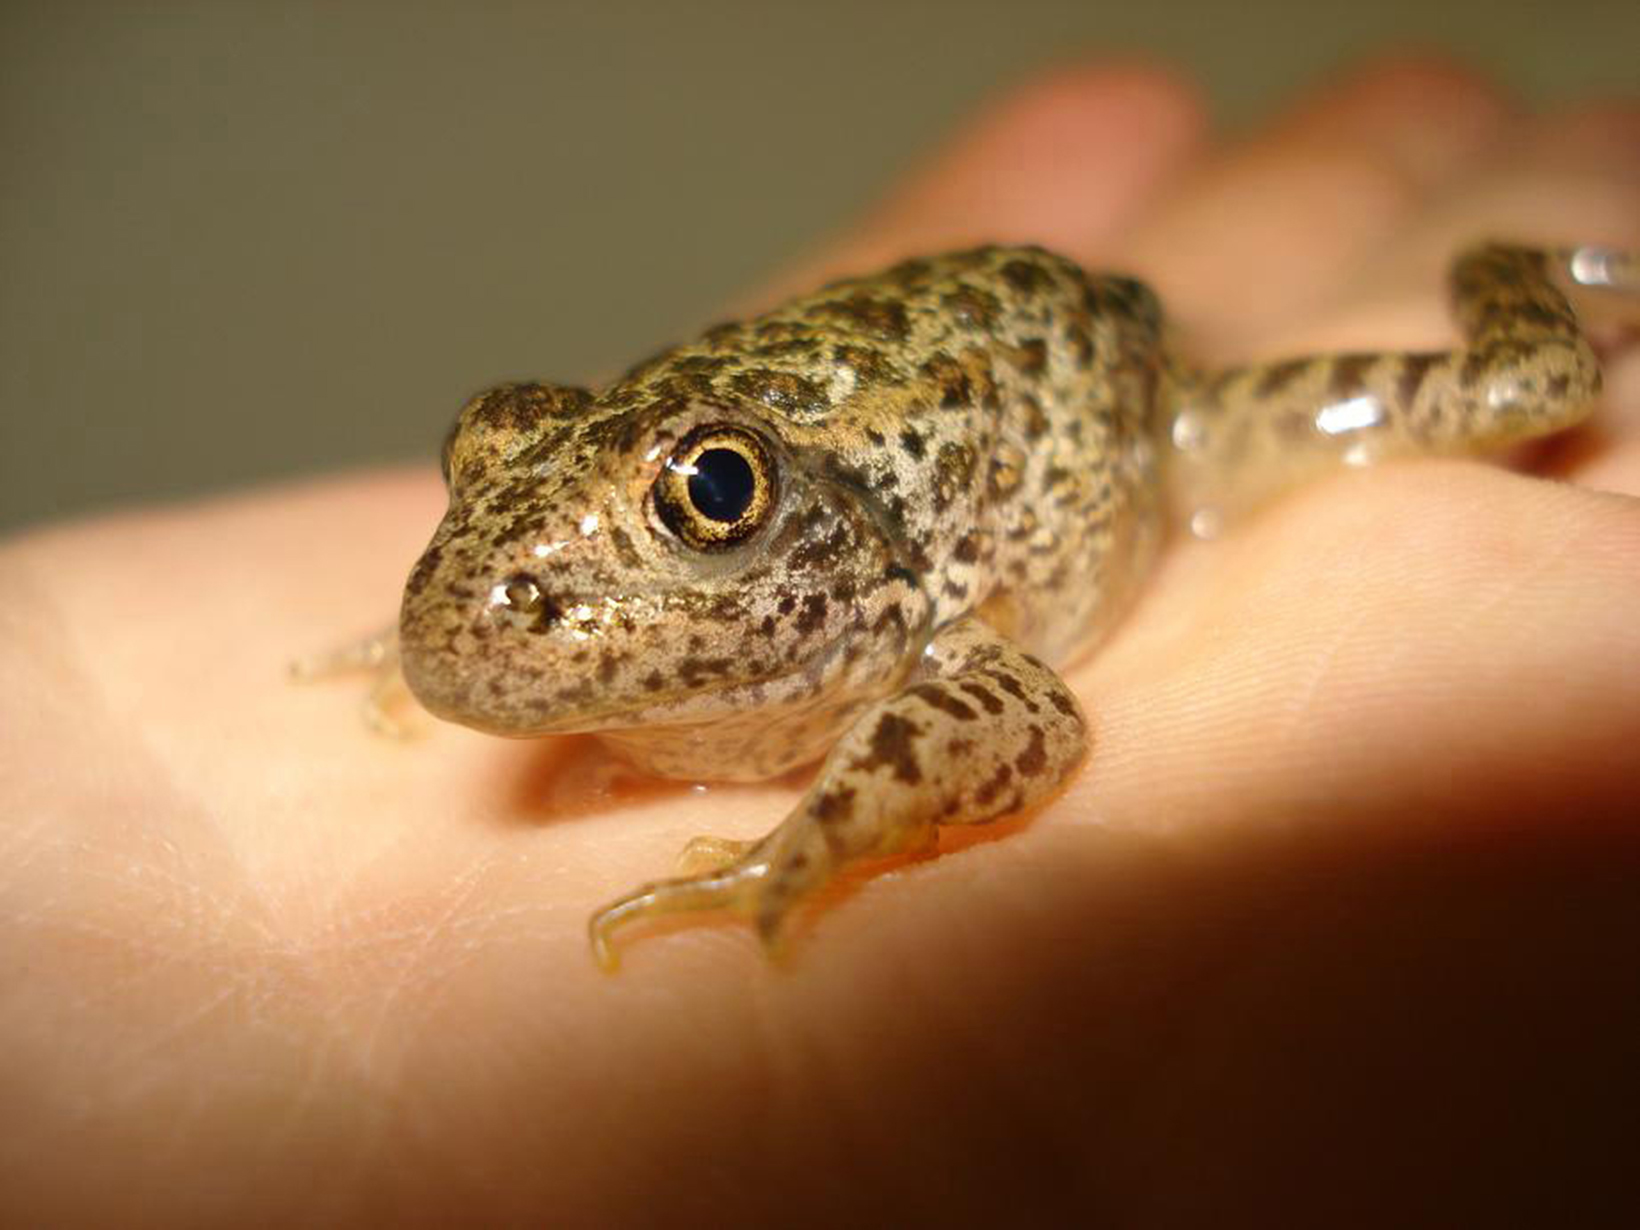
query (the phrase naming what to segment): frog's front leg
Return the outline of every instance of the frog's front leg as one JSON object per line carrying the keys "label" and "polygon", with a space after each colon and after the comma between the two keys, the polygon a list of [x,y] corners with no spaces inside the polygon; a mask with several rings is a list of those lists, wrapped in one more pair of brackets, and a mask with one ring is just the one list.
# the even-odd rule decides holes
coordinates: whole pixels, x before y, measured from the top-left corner
{"label": "frog's front leg", "polygon": [[412,700],[400,666],[398,624],[394,623],[370,635],[327,652],[312,655],[290,662],[289,676],[297,682],[309,682],[358,671],[369,672],[372,677],[370,689],[361,705],[362,716],[369,729],[390,738],[404,739],[410,732],[394,714]]}
{"label": "frog's front leg", "polygon": [[[639,919],[687,911],[727,909],[749,916],[766,946],[774,949],[794,908],[853,862],[917,850],[932,842],[939,824],[981,823],[1031,807],[1056,791],[1083,757],[1087,741],[1085,720],[1069,688],[1051,669],[992,630],[977,617],[964,618],[935,634],[916,676],[905,688],[867,710],[831,751],[811,788],[782,824],[714,871],[648,884],[598,912],[589,923],[594,954],[606,969],[616,963],[610,941],[618,929]],[[726,842],[710,848],[731,851]]]}

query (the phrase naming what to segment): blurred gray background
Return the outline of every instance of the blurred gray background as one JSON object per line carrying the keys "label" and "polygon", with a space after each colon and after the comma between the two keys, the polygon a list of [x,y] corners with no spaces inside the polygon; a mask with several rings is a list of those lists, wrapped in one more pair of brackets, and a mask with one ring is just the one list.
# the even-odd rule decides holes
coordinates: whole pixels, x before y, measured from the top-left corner
{"label": "blurred gray background", "polygon": [[1336,65],[1384,47],[1443,47],[1495,72],[1537,101],[1640,90],[1640,4],[1630,0],[1373,0],[1347,5],[1274,0],[828,0],[603,0],[597,3],[0,3],[0,529],[97,509],[394,458],[433,457],[447,423],[467,393],[504,377],[586,379],[629,362],[711,318],[733,294],[847,222],[971,107],[1037,66],[1084,53],[1146,52],[1198,74],[1226,126],[1245,124]]}

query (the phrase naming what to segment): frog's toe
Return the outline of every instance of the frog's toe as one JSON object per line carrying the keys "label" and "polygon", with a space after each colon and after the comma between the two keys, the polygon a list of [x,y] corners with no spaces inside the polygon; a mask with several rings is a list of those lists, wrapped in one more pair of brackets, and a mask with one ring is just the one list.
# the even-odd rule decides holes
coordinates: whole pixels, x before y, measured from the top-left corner
{"label": "frog's toe", "polygon": [[589,923],[589,936],[595,960],[607,971],[612,971],[618,966],[618,956],[612,941],[617,931],[637,921],[678,913],[730,909],[748,913],[760,882],[770,869],[765,861],[745,861],[711,874],[683,877],[650,883],[619,899],[595,913]]}
{"label": "frog's toe", "polygon": [[302,682],[320,680],[356,671],[372,671],[396,662],[398,653],[398,632],[396,622],[366,636],[321,652],[309,654],[288,663],[288,671],[292,679]]}
{"label": "frog's toe", "polygon": [[721,871],[742,858],[759,843],[755,840],[741,840],[699,835],[688,842],[678,856],[676,866],[679,875],[686,877]]}
{"label": "frog's toe", "polygon": [[377,668],[377,675],[369,692],[360,705],[365,725],[376,734],[395,740],[409,740],[415,732],[398,714],[407,712],[412,702],[412,697],[402,672],[395,660]]}
{"label": "frog's toe", "polygon": [[311,655],[289,663],[289,677],[298,682],[313,682],[350,672],[367,671],[373,676],[371,688],[359,707],[366,727],[378,735],[397,740],[409,739],[414,730],[397,716],[407,711],[413,699],[400,666],[397,627],[393,625],[375,634],[325,653]]}

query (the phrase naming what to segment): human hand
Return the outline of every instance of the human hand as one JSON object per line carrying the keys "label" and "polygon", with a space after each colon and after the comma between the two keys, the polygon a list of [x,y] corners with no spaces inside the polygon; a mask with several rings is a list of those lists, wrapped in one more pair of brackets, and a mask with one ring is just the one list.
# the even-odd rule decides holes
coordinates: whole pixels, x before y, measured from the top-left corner
{"label": "human hand", "polygon": [[[703,920],[634,939],[619,978],[601,976],[587,955],[583,921],[595,906],[666,869],[690,835],[757,836],[780,818],[796,787],[671,788],[558,807],[592,749],[583,739],[511,743],[431,723],[409,744],[370,736],[346,687],[288,687],[284,660],[382,619],[443,504],[432,466],[37,532],[0,552],[4,871],[0,871],[0,1206],[12,1221],[507,1221],[1029,1219],[1070,1202],[1116,1220],[1221,1218],[1280,1201],[1281,1218],[1314,1224],[1402,1209],[1444,1186],[1457,1205],[1585,1197],[1602,1182],[1597,1111],[1633,1095],[1635,872],[1640,869],[1640,364],[1614,363],[1599,425],[1506,469],[1428,461],[1342,476],[1281,502],[1216,544],[1178,544],[1115,639],[1072,676],[1094,725],[1094,754],[1066,796],[1029,822],[947,838],[947,853],[856,884],[799,931],[790,967],[769,967],[744,926]],[[1148,70],[1079,69],[1046,77],[984,115],[859,231],[786,283],[979,240],[1030,240],[1150,278],[1203,351],[1225,357],[1442,342],[1441,268],[1463,243],[1485,236],[1640,247],[1640,111],[1614,107],[1533,119],[1455,70],[1400,64],[1350,77],[1242,142],[1210,142],[1189,94]]]}

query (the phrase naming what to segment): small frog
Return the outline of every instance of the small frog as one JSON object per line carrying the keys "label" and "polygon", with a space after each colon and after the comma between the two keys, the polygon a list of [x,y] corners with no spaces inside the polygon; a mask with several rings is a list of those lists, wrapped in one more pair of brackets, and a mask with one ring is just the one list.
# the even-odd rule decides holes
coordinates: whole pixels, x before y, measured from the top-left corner
{"label": "small frog", "polygon": [[601,391],[529,383],[500,385],[463,408],[442,453],[450,507],[405,586],[398,637],[404,681],[432,714],[509,737],[591,731],[643,772],[681,779],[760,780],[821,759],[814,782],[782,823],[756,842],[698,838],[685,849],[686,874],[645,885],[596,913],[589,924],[595,956],[611,967],[615,932],[636,921],[679,911],[727,909],[746,916],[773,947],[796,906],[853,862],[925,848],[940,825],[979,824],[1037,806],[1062,787],[1085,755],[1088,722],[1057,669],[1093,647],[1134,597],[1170,524],[1209,534],[1226,517],[1313,475],[1392,456],[1489,448],[1572,425],[1587,413],[1600,386],[1598,364],[1558,283],[1632,282],[1632,263],[1596,248],[1554,253],[1490,244],[1461,257],[1451,277],[1463,347],[1427,353],[1352,353],[1199,372],[1174,352],[1154,293],[1130,277],[1097,275],[1038,247],[990,247],[901,263],[875,276],[840,281],[753,319],[720,325],[639,365]]}

